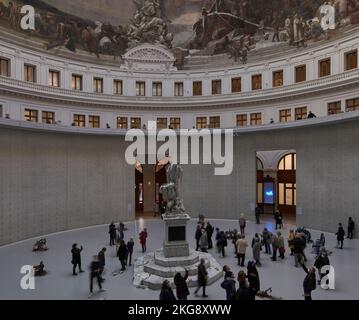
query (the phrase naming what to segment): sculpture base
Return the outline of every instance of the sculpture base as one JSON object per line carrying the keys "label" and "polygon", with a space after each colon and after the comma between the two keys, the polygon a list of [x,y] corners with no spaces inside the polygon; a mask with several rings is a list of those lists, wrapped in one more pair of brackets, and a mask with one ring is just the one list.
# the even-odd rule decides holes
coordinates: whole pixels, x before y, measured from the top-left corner
{"label": "sculpture base", "polygon": [[187,281],[188,287],[196,287],[198,283],[197,278],[198,266],[201,258],[205,259],[205,265],[207,269],[208,275],[207,285],[210,285],[219,279],[223,276],[223,272],[222,268],[217,261],[213,258],[211,254],[195,251],[191,248],[188,256],[182,257],[177,257],[165,258],[163,249],[159,249],[152,253],[150,253],[136,259],[134,266],[134,278],[133,283],[135,287],[142,288],[148,288],[154,290],[160,290],[163,281],[168,280],[173,288],[176,288],[173,281],[176,273],[180,271],[183,275],[186,269],[190,273]]}
{"label": "sculpture base", "polygon": [[189,256],[189,246],[188,242],[186,238],[186,231],[187,223],[190,219],[190,215],[183,213],[185,214],[169,215],[163,215],[163,220],[165,224],[165,239],[163,245],[163,253],[166,258],[177,257],[185,257]]}

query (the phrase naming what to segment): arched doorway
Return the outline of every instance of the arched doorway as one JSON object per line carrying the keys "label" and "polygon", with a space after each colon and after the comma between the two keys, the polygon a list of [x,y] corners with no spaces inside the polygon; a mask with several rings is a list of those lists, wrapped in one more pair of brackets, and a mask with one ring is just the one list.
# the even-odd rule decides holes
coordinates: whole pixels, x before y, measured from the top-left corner
{"label": "arched doorway", "polygon": [[284,156],[280,159],[278,163],[277,180],[277,196],[278,210],[284,214],[289,214],[294,216],[296,213],[296,153],[291,153]]}
{"label": "arched doorway", "polygon": [[162,201],[162,196],[159,192],[160,188],[162,184],[166,183],[166,166],[170,159],[166,157],[160,160],[156,165],[142,164],[137,161],[135,167],[135,198],[136,218],[148,218],[159,217],[160,205]]}

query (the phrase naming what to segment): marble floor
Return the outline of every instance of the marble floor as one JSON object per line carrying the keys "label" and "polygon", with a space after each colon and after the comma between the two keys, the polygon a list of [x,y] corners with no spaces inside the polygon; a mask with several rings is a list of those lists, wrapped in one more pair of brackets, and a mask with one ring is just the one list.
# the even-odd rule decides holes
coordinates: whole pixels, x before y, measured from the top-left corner
{"label": "marble floor", "polygon": [[[108,226],[106,225],[59,233],[47,237],[49,250],[41,253],[32,251],[32,246],[36,239],[29,240],[2,247],[0,247],[0,299],[68,299],[72,300],[87,299],[89,288],[88,266],[92,256],[98,252],[104,246],[108,248],[106,255],[107,261],[104,287],[108,291],[101,293],[97,293],[90,299],[158,300],[159,291],[132,287],[133,267],[129,268],[126,272],[113,277],[112,272],[120,269],[120,264],[115,255],[115,248],[108,246]],[[313,299],[319,300],[340,299],[350,300],[359,298],[359,279],[357,275],[359,259],[359,240],[345,240],[343,251],[335,248],[336,240],[334,235],[326,233],[327,243],[327,249],[333,251],[330,260],[336,271],[336,277],[335,290],[324,290],[319,287],[313,292]],[[262,265],[259,269],[261,284],[261,289],[273,288],[273,295],[288,299],[297,299],[302,300],[302,283],[306,273],[300,268],[295,268],[293,258],[289,256],[287,251],[285,260],[271,261],[268,255],[262,253]],[[37,265],[42,259],[49,273],[44,277],[36,278],[36,288],[32,290],[23,290],[20,286],[21,277],[20,270],[23,265]],[[164,226],[161,220],[150,219],[143,222],[149,233],[147,251],[152,251],[161,247],[164,234]],[[77,276],[72,276],[71,256],[70,252],[73,242],[83,246],[82,259],[83,268],[87,271]],[[227,249],[227,255],[224,259],[214,249],[209,250],[221,265],[229,265],[236,274],[241,269],[237,265],[232,244]],[[273,230],[273,224],[271,220],[265,220],[259,226],[249,221],[246,230],[246,236],[250,243],[255,232],[261,232],[265,226]],[[219,300],[225,299],[225,291],[220,287],[221,279],[207,288],[208,299]],[[138,224],[131,222],[127,224],[128,229],[125,233],[125,241],[134,236],[136,243],[134,257],[141,256],[140,246],[135,236],[138,232]],[[238,226],[238,222],[229,220],[211,220],[213,226],[218,227],[222,230],[228,230]],[[195,243],[194,234],[197,220],[192,219],[189,224],[187,237],[193,247]],[[311,252],[311,247],[307,247],[306,252],[308,259],[308,266],[314,264],[314,256]],[[287,236],[289,229],[294,226],[284,225],[283,234]],[[247,250],[247,261],[252,258],[251,248]],[[312,231],[312,236],[315,240],[319,235],[319,231]],[[199,300],[193,294],[194,288],[190,288],[191,295],[189,298]],[[93,292],[98,292],[96,283]]]}

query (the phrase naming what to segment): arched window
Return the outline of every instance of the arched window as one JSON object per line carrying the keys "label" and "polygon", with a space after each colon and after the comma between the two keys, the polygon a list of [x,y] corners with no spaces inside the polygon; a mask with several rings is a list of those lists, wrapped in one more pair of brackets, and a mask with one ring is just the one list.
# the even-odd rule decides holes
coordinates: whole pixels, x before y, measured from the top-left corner
{"label": "arched window", "polygon": [[288,154],[281,158],[278,165],[278,170],[296,170],[296,154],[294,153],[290,154]]}

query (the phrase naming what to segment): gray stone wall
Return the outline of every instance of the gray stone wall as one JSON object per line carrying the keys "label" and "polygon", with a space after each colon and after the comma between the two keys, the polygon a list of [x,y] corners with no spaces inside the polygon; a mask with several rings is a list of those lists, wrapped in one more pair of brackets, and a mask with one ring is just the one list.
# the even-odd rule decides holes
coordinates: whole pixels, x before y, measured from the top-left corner
{"label": "gray stone wall", "polygon": [[[128,202],[134,207],[134,168],[126,164],[124,157],[126,145],[122,136],[103,136],[55,133],[0,128],[0,245],[28,238],[59,231],[122,220],[132,220],[135,212],[128,213]],[[237,219],[242,211],[249,219],[253,219],[251,204],[255,205],[256,191],[256,151],[296,149],[297,153],[297,206],[303,214],[297,216],[297,224],[316,229],[335,232],[339,221],[346,225],[348,216],[352,216],[359,225],[359,119],[353,119],[331,124],[322,124],[293,128],[242,133],[235,137],[234,146],[234,168],[231,176],[215,176],[213,165],[185,165],[182,189],[185,206],[191,216],[196,217],[200,212],[210,218],[222,218]]]}
{"label": "gray stone wall", "polygon": [[133,219],[128,210],[128,203],[134,200],[134,168],[127,165],[124,160],[125,143],[123,137],[110,137],[63,134],[6,129],[0,128],[0,245],[24,239],[54,232],[116,221]]}

